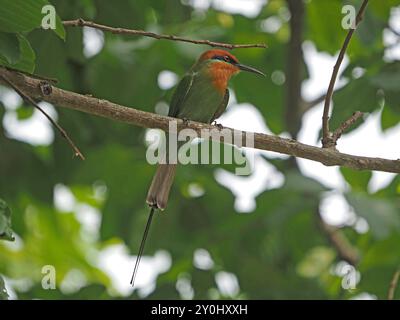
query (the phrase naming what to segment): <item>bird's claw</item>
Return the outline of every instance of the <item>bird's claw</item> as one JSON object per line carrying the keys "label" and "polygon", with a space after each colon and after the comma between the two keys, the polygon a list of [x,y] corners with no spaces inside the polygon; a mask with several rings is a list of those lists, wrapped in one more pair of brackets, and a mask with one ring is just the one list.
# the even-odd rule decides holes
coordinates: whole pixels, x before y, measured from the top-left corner
{"label": "bird's claw", "polygon": [[189,124],[190,120],[187,118],[182,118],[182,120],[185,127],[186,125],[186,128]]}
{"label": "bird's claw", "polygon": [[218,123],[214,120],[212,124],[218,128],[220,130],[224,129],[223,128],[223,125],[219,123]]}

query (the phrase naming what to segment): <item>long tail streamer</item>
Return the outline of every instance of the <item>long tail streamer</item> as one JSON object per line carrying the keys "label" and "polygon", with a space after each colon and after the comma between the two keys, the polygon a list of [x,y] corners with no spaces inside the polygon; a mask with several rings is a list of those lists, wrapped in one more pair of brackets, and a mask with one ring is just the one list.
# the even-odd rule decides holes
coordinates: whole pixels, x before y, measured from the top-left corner
{"label": "long tail streamer", "polygon": [[155,207],[151,207],[149,215],[145,229],[142,240],[140,246],[138,255],[136,261],[130,284],[134,287],[134,284],[136,276],[138,269],[145,245],[145,244],[150,227],[155,210]]}

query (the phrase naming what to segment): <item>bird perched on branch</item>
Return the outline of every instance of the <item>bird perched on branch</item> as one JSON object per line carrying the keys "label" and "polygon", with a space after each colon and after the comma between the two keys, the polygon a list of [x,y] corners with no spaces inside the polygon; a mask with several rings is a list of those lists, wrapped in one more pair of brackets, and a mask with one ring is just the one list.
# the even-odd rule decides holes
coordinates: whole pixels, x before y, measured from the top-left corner
{"label": "bird perched on branch", "polygon": [[[221,115],[225,110],[227,106],[229,98],[228,82],[232,76],[236,74],[240,71],[248,71],[263,75],[263,73],[251,67],[241,64],[234,55],[224,50],[210,50],[203,53],[195,64],[180,82],[173,96],[168,115],[172,117],[206,123],[211,123]],[[147,197],[147,203],[152,207],[163,210],[166,207],[170,190],[173,182],[176,168],[176,164],[160,164],[153,178]]]}
{"label": "bird perched on branch", "polygon": [[[232,76],[242,71],[252,72],[260,75],[264,75],[262,72],[254,68],[241,64],[235,56],[224,50],[215,49],[204,52],[186,75],[182,79],[178,85],[171,102],[168,116],[188,120],[206,123],[210,124],[224,112],[227,106],[229,98],[228,83]],[[138,266],[152,218],[155,209],[165,210],[170,190],[174,179],[176,168],[176,164],[166,164],[159,164],[150,186],[146,200],[151,209],[139,252],[131,282],[132,286],[137,270]]]}

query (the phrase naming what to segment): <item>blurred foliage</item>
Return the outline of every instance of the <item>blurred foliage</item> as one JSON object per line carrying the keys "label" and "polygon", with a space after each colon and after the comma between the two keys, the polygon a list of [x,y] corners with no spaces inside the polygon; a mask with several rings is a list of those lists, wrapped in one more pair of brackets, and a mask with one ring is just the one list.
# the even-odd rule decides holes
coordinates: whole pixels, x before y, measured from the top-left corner
{"label": "blurred foliage", "polygon": [[11,213],[10,209],[6,203],[1,199],[0,200],[0,239],[3,240],[14,241],[14,238],[12,234],[11,225]]}
{"label": "blurred foliage", "polygon": [[[218,165],[180,166],[167,212],[156,216],[145,252],[150,255],[161,249],[167,250],[173,259],[171,268],[157,277],[155,289],[147,298],[181,298],[176,288],[177,279],[190,279],[195,298],[316,299],[351,298],[364,292],[386,299],[390,278],[400,264],[400,180],[398,176],[385,188],[373,194],[368,191],[372,173],[340,169],[347,184],[346,198],[358,217],[363,217],[370,227],[360,234],[354,222],[339,229],[360,252],[361,259],[357,269],[362,277],[354,290],[343,290],[340,270],[340,257],[319,226],[318,208],[328,189],[315,180],[305,177],[285,160],[266,158],[286,177],[282,187],[262,192],[256,199],[257,207],[248,214],[235,212],[235,195],[216,181],[214,175]],[[10,282],[17,297],[23,299],[104,299],[119,297],[110,278],[98,265],[100,251],[115,243],[124,243],[133,256],[136,252],[148,213],[144,200],[154,168],[146,163],[145,130],[65,109],[57,109],[59,123],[70,133],[88,159],[83,162],[73,159],[69,148],[57,134],[51,145],[35,145],[12,139],[0,123],[0,195],[13,211],[12,227],[18,240],[15,246],[0,240],[0,271]],[[104,45],[99,53],[92,56],[84,55],[83,28],[63,28],[59,20],[82,18],[104,24],[231,43],[268,42],[268,49],[235,50],[238,58],[272,76],[263,82],[251,75],[243,74],[233,80],[232,87],[239,103],[250,102],[256,106],[274,134],[285,132],[284,109],[286,99],[287,47],[290,33],[288,8],[285,0],[270,0],[254,18],[215,10],[194,8],[191,1],[106,0],[51,0],[58,13],[56,32],[40,30],[42,0],[0,0],[0,64],[57,78],[61,88],[106,99],[154,113],[157,102],[169,102],[173,89],[163,90],[157,84],[159,72],[168,70],[182,76],[206,46],[104,33]],[[392,8],[399,3],[395,0],[371,1],[360,29],[356,32],[347,53],[350,61],[343,74],[346,84],[335,93],[331,127],[335,128],[356,110],[372,112],[381,110],[382,131],[394,127],[400,121],[400,62],[384,59],[386,48],[382,37]],[[340,28],[343,4],[360,5],[361,1],[311,0],[306,2],[304,39],[312,43],[318,51],[332,55],[338,52],[347,31]],[[63,210],[54,205],[55,186],[68,186],[76,202],[100,211],[102,221],[97,235],[88,233],[77,208]],[[234,297],[218,291],[215,276],[220,271],[232,272],[238,278],[240,290]],[[41,286],[43,265],[53,265],[57,271],[57,290],[43,290]],[[215,263],[211,269],[203,270],[193,265],[193,252],[199,248],[207,249]],[[79,270],[85,279],[78,288],[69,292],[61,288],[72,270]],[[9,235],[9,209],[0,202],[0,234]],[[28,121],[34,113],[22,103],[16,110],[19,121]],[[3,281],[0,276],[0,298],[8,298],[3,291]],[[266,27],[272,20],[278,27],[271,32]],[[194,185],[203,192],[194,195],[189,190]],[[0,119],[8,112],[0,102]],[[232,166],[222,166],[225,170],[232,171]],[[302,80],[309,79],[306,69]],[[130,297],[138,298],[136,290]]]}
{"label": "blurred foliage", "polygon": [[10,297],[9,296],[5,288],[5,284],[3,279],[0,275],[0,300],[6,300]]}

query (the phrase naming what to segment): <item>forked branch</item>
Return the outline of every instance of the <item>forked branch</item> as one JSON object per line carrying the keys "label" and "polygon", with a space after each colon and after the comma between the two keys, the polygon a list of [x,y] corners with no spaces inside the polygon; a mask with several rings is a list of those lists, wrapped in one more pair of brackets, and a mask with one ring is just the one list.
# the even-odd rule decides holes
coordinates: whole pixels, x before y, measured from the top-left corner
{"label": "forked branch", "polygon": [[334,140],[330,131],[329,124],[329,118],[330,106],[337,77],[347,49],[354,33],[356,29],[362,20],[369,0],[364,0],[357,15],[354,28],[350,29],[345,39],[333,70],[328,89],[325,99],[323,115],[322,120],[322,126],[323,136],[322,143],[324,148],[330,148],[335,147],[337,140],[338,139]]}
{"label": "forked branch", "polygon": [[[79,157],[81,160],[85,160],[84,156],[78,148],[74,143],[65,130],[55,121],[28,95],[11,80],[4,74],[0,74],[0,79],[1,79],[18,93],[24,101],[30,104],[42,113],[60,133],[63,138],[65,138],[73,150],[75,156]],[[50,84],[46,82],[40,81],[39,86],[40,90],[43,95],[47,95],[51,94]]]}

